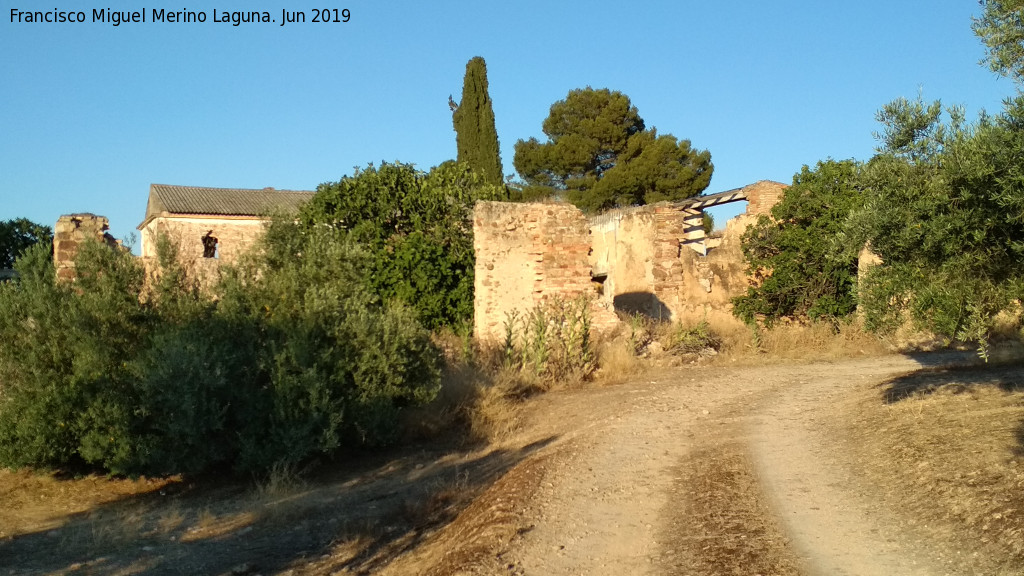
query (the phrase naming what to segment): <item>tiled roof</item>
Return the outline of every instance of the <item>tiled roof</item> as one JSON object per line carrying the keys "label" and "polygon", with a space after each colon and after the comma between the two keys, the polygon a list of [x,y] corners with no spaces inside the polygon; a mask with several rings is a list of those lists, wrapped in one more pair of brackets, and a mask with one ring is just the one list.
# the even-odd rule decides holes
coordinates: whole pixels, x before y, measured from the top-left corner
{"label": "tiled roof", "polygon": [[151,184],[145,220],[138,228],[142,229],[151,219],[163,214],[184,215],[241,216],[266,216],[278,211],[294,212],[315,194],[311,191],[276,190],[272,188],[256,189],[240,189],[216,188]]}

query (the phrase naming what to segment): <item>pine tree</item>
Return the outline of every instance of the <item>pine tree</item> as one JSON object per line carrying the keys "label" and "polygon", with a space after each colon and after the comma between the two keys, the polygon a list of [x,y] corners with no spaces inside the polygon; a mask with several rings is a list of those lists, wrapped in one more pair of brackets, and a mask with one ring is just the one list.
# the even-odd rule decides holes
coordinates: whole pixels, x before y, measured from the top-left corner
{"label": "pine tree", "polygon": [[453,110],[453,122],[457,137],[457,160],[468,164],[486,183],[500,185],[503,181],[503,173],[492,105],[489,95],[485,60],[480,57],[474,57],[467,63],[461,103]]}

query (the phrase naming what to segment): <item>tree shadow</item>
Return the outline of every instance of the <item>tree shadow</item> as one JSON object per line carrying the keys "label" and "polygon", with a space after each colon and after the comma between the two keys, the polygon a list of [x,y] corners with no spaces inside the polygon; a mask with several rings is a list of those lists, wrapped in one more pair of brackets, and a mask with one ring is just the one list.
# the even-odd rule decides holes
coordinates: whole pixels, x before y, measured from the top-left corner
{"label": "tree shadow", "polygon": [[418,547],[424,539],[452,521],[479,494],[516,465],[556,439],[552,436],[520,448],[475,452],[452,445],[431,444],[398,449],[387,454],[354,458],[307,481],[261,490],[230,483],[211,488],[184,488],[177,494],[157,491],[136,495],[69,516],[59,528],[20,535],[0,541],[0,566],[11,569],[11,574],[66,573],[105,575],[122,574],[166,575],[276,573],[314,562],[329,562],[332,570],[348,569],[352,574],[371,574],[393,557]]}
{"label": "tree shadow", "polygon": [[612,298],[615,311],[631,315],[641,315],[659,321],[670,322],[672,318],[671,310],[652,292],[630,292],[616,295]]}
{"label": "tree shadow", "polygon": [[885,403],[892,404],[915,396],[928,395],[941,391],[957,394],[965,392],[976,386],[996,386],[1005,391],[1024,391],[1024,364],[1012,365],[951,365],[930,354],[931,367],[926,367],[885,381],[879,384]]}
{"label": "tree shadow", "polygon": [[[1024,393],[1024,362],[991,365],[975,363],[967,365],[928,367],[879,383],[884,403],[891,405],[910,399],[933,395],[939,392],[956,395],[963,394],[985,387],[995,387],[1007,393]],[[1018,423],[1014,435],[1018,443],[1013,452],[1018,457],[1024,456],[1024,421]]]}

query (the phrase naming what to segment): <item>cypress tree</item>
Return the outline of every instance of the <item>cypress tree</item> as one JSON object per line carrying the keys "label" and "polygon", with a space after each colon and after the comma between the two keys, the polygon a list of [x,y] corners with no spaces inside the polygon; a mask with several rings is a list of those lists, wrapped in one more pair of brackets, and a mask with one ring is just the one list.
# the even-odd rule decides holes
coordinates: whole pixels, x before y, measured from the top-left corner
{"label": "cypress tree", "polygon": [[453,112],[453,122],[457,137],[457,160],[468,164],[472,170],[478,174],[485,183],[500,185],[503,181],[503,173],[492,105],[489,95],[485,60],[480,57],[474,57],[467,63],[461,102]]}

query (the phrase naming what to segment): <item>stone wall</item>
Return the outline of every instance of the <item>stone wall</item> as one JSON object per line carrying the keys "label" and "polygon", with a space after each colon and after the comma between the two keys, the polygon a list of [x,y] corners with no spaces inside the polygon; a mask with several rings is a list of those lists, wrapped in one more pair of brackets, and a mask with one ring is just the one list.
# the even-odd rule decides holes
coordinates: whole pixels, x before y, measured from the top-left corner
{"label": "stone wall", "polygon": [[744,294],[749,284],[742,252],[741,238],[747,227],[757,219],[755,215],[743,214],[727,221],[725,228],[709,246],[705,256],[691,250],[682,251],[681,258],[683,277],[679,294],[681,303],[676,310],[676,320],[692,324],[706,319],[717,326],[728,325],[742,325],[732,314],[732,298]]}
{"label": "stone wall", "polygon": [[112,247],[119,247],[120,243],[106,232],[109,228],[109,222],[107,218],[89,213],[81,213],[60,216],[54,228],[54,251],[53,255],[57,278],[61,280],[73,280],[75,276],[75,259],[81,245],[85,242],[101,242]]}
{"label": "stone wall", "polygon": [[680,259],[682,240],[688,232],[690,216],[674,208],[667,202],[652,205],[615,210],[592,218],[588,223],[592,240],[590,261],[595,276],[602,281],[601,298],[609,308],[631,314],[641,314],[670,321],[680,304],[679,294],[682,280],[682,265]]}
{"label": "stone wall", "polygon": [[747,215],[754,215],[769,214],[772,207],[780,201],[785,191],[789,186],[781,183],[767,180],[763,180],[747,186],[742,189],[746,196],[748,204],[745,213]]}
{"label": "stone wall", "polygon": [[585,217],[576,207],[563,203],[543,203],[527,204],[492,202],[478,202],[473,210],[474,248],[476,253],[474,330],[476,337],[482,340],[497,341],[503,337],[505,320],[515,311],[522,313],[551,298],[591,297],[591,315],[595,330],[606,331],[617,324],[617,318],[605,303],[596,298],[597,291],[591,278],[590,235]]}
{"label": "stone wall", "polygon": [[595,316],[603,326],[615,326],[614,311],[643,314],[657,319],[693,323],[705,319],[720,324],[742,324],[732,316],[732,298],[744,294],[749,286],[740,240],[747,227],[780,200],[787,186],[777,182],[761,181],[741,189],[748,199],[747,212],[727,222],[725,230],[714,238],[704,238],[701,210],[687,209],[668,202],[612,211],[587,220],[580,211],[568,204],[516,204],[492,202],[479,202],[474,213],[474,243],[477,257],[475,319],[477,337],[489,339],[501,337],[506,316],[514,310],[527,310],[547,296],[589,293],[595,295]]}
{"label": "stone wall", "polygon": [[[156,217],[141,228],[141,252],[148,271],[155,272],[157,257],[157,238],[162,235],[169,239],[177,248],[179,259],[186,269],[203,283],[212,282],[217,276],[220,264],[234,262],[252,246],[264,232],[264,221],[258,218],[246,217],[175,217]],[[204,238],[215,238],[215,247],[210,257],[206,256],[207,250]]]}

